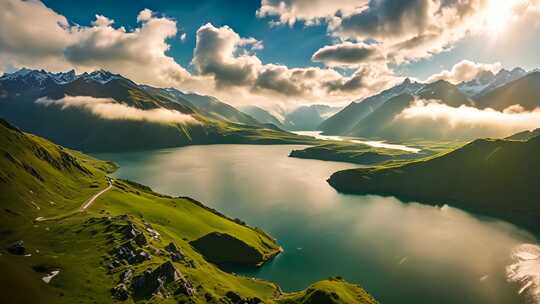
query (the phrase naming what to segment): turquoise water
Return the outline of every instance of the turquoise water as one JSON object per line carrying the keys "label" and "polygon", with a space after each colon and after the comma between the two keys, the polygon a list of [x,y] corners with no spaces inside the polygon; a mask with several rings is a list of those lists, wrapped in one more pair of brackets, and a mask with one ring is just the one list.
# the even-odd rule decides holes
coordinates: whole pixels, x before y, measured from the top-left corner
{"label": "turquoise water", "polygon": [[361,285],[383,303],[491,303],[520,303],[519,286],[507,282],[505,268],[510,264],[513,248],[532,240],[528,234],[509,224],[491,219],[480,219],[462,211],[445,206],[440,202],[441,207],[402,203],[396,199],[373,196],[353,196],[339,194],[324,181],[335,171],[356,166],[351,164],[289,158],[289,151],[303,147],[294,146],[212,145],[129,153],[101,154],[97,157],[117,162],[121,167],[115,176],[134,180],[150,186],[156,191],[169,194],[190,196],[233,217],[238,217],[250,224],[264,229],[276,238],[285,251],[269,263],[256,270],[234,269],[241,274],[272,280],[288,291],[301,289],[318,280],[338,275]]}

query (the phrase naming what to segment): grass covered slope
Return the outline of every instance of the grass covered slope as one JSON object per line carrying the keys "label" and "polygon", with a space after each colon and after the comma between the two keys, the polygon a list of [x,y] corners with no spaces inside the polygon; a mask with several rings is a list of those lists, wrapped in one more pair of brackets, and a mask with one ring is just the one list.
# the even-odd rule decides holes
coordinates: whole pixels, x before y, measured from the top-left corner
{"label": "grass covered slope", "polygon": [[413,159],[428,156],[423,153],[412,153],[404,151],[380,148],[375,148],[367,145],[343,142],[336,142],[327,144],[310,147],[300,150],[292,150],[289,156],[292,157],[308,159],[316,159],[330,161],[349,162],[359,164],[374,164],[392,160]]}
{"label": "grass covered slope", "polygon": [[338,278],[333,278],[315,283],[303,291],[284,296],[279,302],[283,304],[363,304],[377,304],[378,302],[362,288],[356,285],[348,283]]}
{"label": "grass covered slope", "polygon": [[[227,273],[211,262],[212,255],[191,244],[204,240],[212,248],[216,248],[212,240],[215,235],[227,235],[227,246],[232,242],[237,248],[257,254],[247,258],[239,251],[232,262],[256,266],[276,255],[281,250],[275,240],[259,229],[248,226],[239,220],[231,219],[189,198],[181,197],[175,198],[153,192],[150,188],[130,181],[114,180],[112,189],[100,195],[90,207],[82,212],[76,212],[88,199],[108,186],[106,174],[115,168],[113,164],[97,160],[83,154],[63,148],[36,136],[24,133],[0,120],[0,236],[0,270],[0,303],[109,303],[113,302],[134,303],[276,303],[289,298],[273,283]],[[57,218],[57,220],[35,221],[40,216]]]}
{"label": "grass covered slope", "polygon": [[537,185],[540,164],[537,160],[540,150],[540,136],[526,142],[502,140],[479,139],[451,152],[429,159],[411,162],[406,164],[340,171],[333,174],[328,180],[329,184],[339,191],[346,193],[391,195],[409,201],[417,201],[434,205],[446,203],[472,212],[500,218],[525,227],[536,233],[540,232],[540,189]]}

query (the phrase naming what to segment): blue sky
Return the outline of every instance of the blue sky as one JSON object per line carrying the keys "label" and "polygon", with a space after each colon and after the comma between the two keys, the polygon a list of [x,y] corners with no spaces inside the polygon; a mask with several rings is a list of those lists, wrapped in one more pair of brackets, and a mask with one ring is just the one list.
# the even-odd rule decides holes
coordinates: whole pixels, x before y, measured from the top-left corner
{"label": "blue sky", "polygon": [[[84,25],[89,25],[97,13],[113,19],[118,24],[133,28],[137,26],[136,17],[141,10],[147,8],[177,20],[179,29],[187,34],[184,42],[177,39],[171,39],[171,49],[168,53],[184,66],[189,66],[195,45],[195,33],[200,26],[209,22],[217,26],[228,25],[243,37],[253,37],[264,42],[264,48],[256,54],[265,62],[284,64],[290,67],[321,66],[321,64],[311,61],[311,55],[321,47],[332,43],[333,39],[328,34],[324,23],[314,26],[306,26],[302,23],[296,23],[292,26],[269,26],[270,17],[257,18],[256,13],[260,6],[260,1],[240,0],[233,1],[219,0],[175,1],[151,1],[147,0],[133,1],[120,0],[116,1],[78,1],[44,0],[47,6],[64,15],[71,21]],[[540,45],[540,31],[528,31],[522,33],[518,43],[514,42],[506,37],[501,37],[497,42],[483,35],[465,39],[456,44],[451,50],[440,53],[430,58],[404,65],[396,70],[404,75],[423,79],[437,72],[442,68],[450,68],[456,63],[464,59],[480,62],[501,62],[506,69],[521,66],[529,70],[538,67],[536,55],[537,49]]]}
{"label": "blue sky", "polygon": [[184,43],[178,39],[170,39],[171,47],[169,54],[173,56],[184,66],[188,66],[192,58],[195,45],[195,33],[199,27],[209,22],[216,26],[228,25],[243,37],[254,37],[264,42],[264,48],[256,53],[265,62],[279,63],[292,67],[300,67],[312,65],[322,65],[311,61],[311,56],[316,50],[332,41],[328,35],[324,25],[306,27],[302,24],[298,23],[291,27],[287,26],[278,26],[272,27],[268,25],[269,18],[256,18],[256,11],[260,6],[260,1],[239,0],[235,1],[217,0],[183,1],[128,1],[124,0],[114,1],[74,1],[48,0],[44,2],[47,6],[64,15],[71,21],[84,25],[90,24],[94,19],[96,14],[100,14],[115,20],[115,23],[133,28],[137,27],[136,16],[141,10],[148,8],[158,13],[177,20],[179,29],[187,34]]}
{"label": "blue sky", "polygon": [[272,104],[343,103],[365,97],[402,81],[405,76],[420,80],[443,79],[456,83],[469,80],[481,71],[520,66],[529,70],[538,67],[536,52],[540,43],[540,0],[333,0],[281,0],[241,1],[209,0],[187,1],[115,1],[5,0],[0,2],[0,27],[8,30],[0,32],[0,73],[24,67],[61,71],[72,68],[82,72],[101,68],[122,74],[137,82],[163,87],[171,87],[213,95],[233,104]]}

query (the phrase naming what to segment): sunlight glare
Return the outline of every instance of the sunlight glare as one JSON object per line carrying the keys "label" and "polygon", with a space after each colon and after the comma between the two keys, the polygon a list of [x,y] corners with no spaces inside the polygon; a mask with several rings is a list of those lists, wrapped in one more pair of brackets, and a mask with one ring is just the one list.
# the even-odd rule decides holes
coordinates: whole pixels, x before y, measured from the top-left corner
{"label": "sunlight glare", "polygon": [[486,11],[485,24],[487,28],[488,32],[494,35],[498,35],[504,31],[508,25],[513,13],[513,9],[520,0],[490,0]]}

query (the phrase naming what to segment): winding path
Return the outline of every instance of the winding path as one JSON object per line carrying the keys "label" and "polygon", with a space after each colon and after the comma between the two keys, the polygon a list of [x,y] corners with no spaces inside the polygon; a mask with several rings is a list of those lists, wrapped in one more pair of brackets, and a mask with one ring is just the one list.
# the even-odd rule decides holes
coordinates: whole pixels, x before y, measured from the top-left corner
{"label": "winding path", "polygon": [[[112,188],[113,184],[112,179],[108,177],[105,178],[107,178],[108,186],[93,196],[80,206],[78,212],[83,212],[93,204],[97,198]],[[40,222],[50,220],[59,219],[58,215],[57,217],[49,218],[42,217],[38,217],[33,221]],[[74,213],[66,215],[69,216],[74,214],[76,213]]]}

